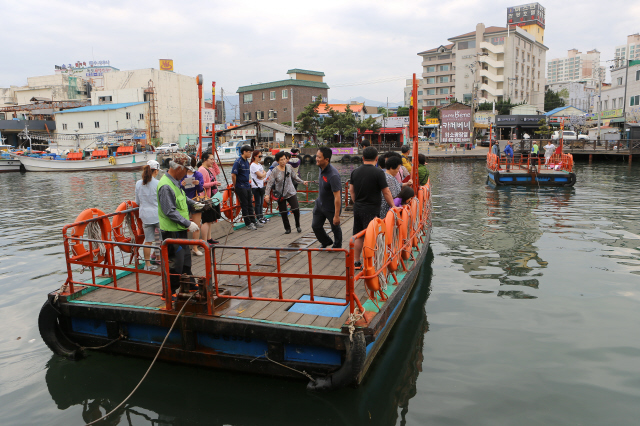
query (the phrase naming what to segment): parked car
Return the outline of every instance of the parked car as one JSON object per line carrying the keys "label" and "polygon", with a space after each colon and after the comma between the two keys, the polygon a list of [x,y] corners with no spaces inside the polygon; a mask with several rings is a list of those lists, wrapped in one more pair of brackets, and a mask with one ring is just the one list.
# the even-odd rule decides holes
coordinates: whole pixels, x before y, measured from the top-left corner
{"label": "parked car", "polygon": [[174,153],[178,152],[179,147],[178,143],[165,143],[160,146],[156,148],[156,152],[161,153],[167,153],[169,152]]}
{"label": "parked car", "polygon": [[[576,132],[574,131],[570,131],[564,130],[563,133],[563,140],[567,141],[576,140],[581,140],[588,141],[590,136],[586,135],[577,135],[576,137]],[[551,139],[554,140],[558,140],[560,135],[559,132],[560,131],[556,131],[552,134]]]}

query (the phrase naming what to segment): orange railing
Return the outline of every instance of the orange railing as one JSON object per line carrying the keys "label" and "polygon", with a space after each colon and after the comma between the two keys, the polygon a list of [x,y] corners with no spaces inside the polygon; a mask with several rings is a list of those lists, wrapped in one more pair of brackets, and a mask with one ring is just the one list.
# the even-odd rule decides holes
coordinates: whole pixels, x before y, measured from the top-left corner
{"label": "orange railing", "polygon": [[[545,158],[543,157],[520,156],[516,157],[507,157],[509,156],[500,157],[490,152],[487,155],[486,165],[488,169],[494,171],[506,170],[507,168],[524,170],[528,171],[535,170],[539,173],[545,166]],[[568,172],[572,172],[574,163],[572,154],[552,154],[549,164],[554,166],[559,165],[556,169]]]}

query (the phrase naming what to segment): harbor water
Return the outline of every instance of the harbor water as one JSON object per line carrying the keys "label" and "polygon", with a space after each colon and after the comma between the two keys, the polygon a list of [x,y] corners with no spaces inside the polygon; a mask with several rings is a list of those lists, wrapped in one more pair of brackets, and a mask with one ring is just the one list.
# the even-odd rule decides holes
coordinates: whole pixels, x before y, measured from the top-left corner
{"label": "harbor water", "polygon": [[[640,166],[612,163],[576,164],[578,182],[574,188],[493,188],[487,185],[484,163],[430,163],[433,190],[433,228],[431,248],[410,301],[362,386],[324,394],[306,392],[304,381],[293,381],[158,362],[126,406],[102,424],[117,425],[396,425],[572,425],[636,425],[640,416],[640,341],[637,329],[640,322]],[[4,173],[0,179],[0,425],[80,425],[95,419],[119,404],[137,384],[151,361],[92,352],[76,363],[52,354],[40,338],[36,319],[47,294],[64,283],[65,273],[61,228],[86,208],[95,207],[110,213],[124,200],[133,199],[138,172],[94,173]],[[337,165],[345,182],[355,165]],[[315,166],[304,166],[303,178],[318,176]]]}

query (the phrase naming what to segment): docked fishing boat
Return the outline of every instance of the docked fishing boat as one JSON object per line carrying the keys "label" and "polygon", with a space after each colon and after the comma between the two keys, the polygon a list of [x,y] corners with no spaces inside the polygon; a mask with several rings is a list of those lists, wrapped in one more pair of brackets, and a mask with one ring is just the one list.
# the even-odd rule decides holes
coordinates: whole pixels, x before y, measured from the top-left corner
{"label": "docked fishing boat", "polygon": [[489,183],[499,186],[572,187],[576,182],[576,176],[573,170],[573,156],[569,154],[553,154],[545,165],[545,158],[532,156],[499,157],[489,151],[487,155],[487,178]]}
{"label": "docked fishing boat", "polygon": [[220,145],[216,147],[216,160],[219,159],[220,163],[224,165],[228,165],[233,164],[240,154],[240,148],[246,144],[250,144],[250,141],[246,140],[231,140]]}
{"label": "docked fishing boat", "polygon": [[14,148],[10,145],[0,145],[0,173],[5,172],[15,172],[20,170],[20,164],[19,160],[14,159],[10,154],[10,150]]}
{"label": "docked fishing boat", "polygon": [[[141,252],[144,235],[136,204],[126,200],[110,215],[95,208],[84,210],[75,221],[62,229],[67,275],[48,296],[41,310],[38,322],[42,339],[54,353],[73,359],[81,359],[83,349],[157,359],[186,364],[308,380],[309,390],[332,390],[362,382],[419,282],[418,275],[429,249],[432,210],[430,182],[418,186],[418,142],[417,107],[413,106],[410,126],[414,142],[413,179],[415,196],[402,206],[392,208],[385,217],[373,219],[366,229],[353,236],[353,219],[349,192],[345,190],[341,222],[346,248],[322,248],[311,229],[311,210],[301,211],[301,227],[307,233],[283,234],[280,215],[274,215],[268,225],[258,231],[245,231],[240,220],[240,205],[231,186],[224,190],[220,211],[227,221],[218,223],[214,237],[222,242],[213,246],[202,240],[165,239],[156,250],[159,270],[145,270]],[[204,256],[192,257],[191,275],[171,275],[169,256],[175,245],[188,245],[203,248]],[[361,270],[355,267],[355,240],[364,238]],[[180,281],[179,289],[172,295],[171,281]],[[307,186],[299,192],[313,192]]]}
{"label": "docked fishing boat", "polygon": [[109,155],[109,150],[99,149],[95,149],[88,158],[83,158],[83,152],[68,153],[65,158],[55,155],[48,155],[36,156],[9,154],[14,161],[19,161],[27,171],[34,171],[38,172],[49,171],[62,171],[66,172],[81,171],[102,171],[107,170],[114,171],[133,170],[142,168],[148,160],[156,160],[156,153],[152,151],[134,152],[132,146],[124,146],[118,148],[114,155]]}

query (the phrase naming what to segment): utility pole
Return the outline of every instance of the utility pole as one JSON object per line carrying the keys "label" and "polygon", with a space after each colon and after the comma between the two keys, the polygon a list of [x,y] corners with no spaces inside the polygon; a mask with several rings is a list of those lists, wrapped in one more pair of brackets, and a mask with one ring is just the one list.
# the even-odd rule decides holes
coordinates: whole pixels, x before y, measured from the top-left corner
{"label": "utility pole", "polygon": [[295,123],[294,120],[293,100],[293,88],[290,89],[291,105],[291,117],[292,137],[292,147],[293,147],[295,143],[294,130],[293,131]]}

